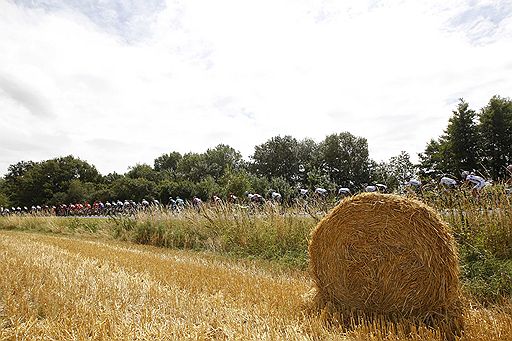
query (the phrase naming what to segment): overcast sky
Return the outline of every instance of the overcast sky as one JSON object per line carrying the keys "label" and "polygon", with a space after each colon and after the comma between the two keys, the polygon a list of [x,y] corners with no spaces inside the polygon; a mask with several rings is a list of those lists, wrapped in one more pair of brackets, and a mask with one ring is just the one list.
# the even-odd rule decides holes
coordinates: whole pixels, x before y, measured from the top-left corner
{"label": "overcast sky", "polygon": [[405,150],[415,159],[429,140],[441,134],[461,96],[477,111],[494,95],[512,97],[512,1],[446,0],[413,1],[379,0],[308,1],[302,0],[217,1],[125,0],[0,0],[0,175],[6,173],[8,166],[23,160],[40,161],[71,154],[96,166],[103,175],[113,171],[124,173],[138,162],[152,165],[155,158],[167,152],[202,152],[221,143],[230,145],[248,158],[256,146],[277,135],[291,135],[298,139],[309,137],[319,142],[329,134],[346,131],[367,138],[371,158],[377,161],[387,160]]}

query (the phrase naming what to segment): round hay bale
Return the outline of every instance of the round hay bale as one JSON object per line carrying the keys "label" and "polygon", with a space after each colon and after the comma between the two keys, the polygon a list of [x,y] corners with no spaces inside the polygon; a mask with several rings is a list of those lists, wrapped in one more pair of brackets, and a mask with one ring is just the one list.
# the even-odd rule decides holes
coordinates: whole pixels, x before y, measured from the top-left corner
{"label": "round hay bale", "polygon": [[427,318],[438,316],[443,316],[451,320],[446,322],[459,326],[461,322],[460,293],[458,259],[455,243],[448,226],[433,209],[418,201],[399,196],[374,193],[365,193],[345,199],[320,221],[312,234],[309,246],[310,269],[317,291],[316,301],[332,304],[342,310],[374,314]]}

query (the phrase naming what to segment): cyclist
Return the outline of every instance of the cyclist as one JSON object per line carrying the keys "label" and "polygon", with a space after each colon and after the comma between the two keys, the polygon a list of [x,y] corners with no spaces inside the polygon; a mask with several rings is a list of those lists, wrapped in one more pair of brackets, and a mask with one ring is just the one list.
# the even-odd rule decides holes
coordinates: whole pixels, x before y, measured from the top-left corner
{"label": "cyclist", "polygon": [[327,196],[327,192],[328,192],[326,189],[319,187],[317,188],[316,188],[314,192],[316,196],[317,195],[320,198],[325,198]]}
{"label": "cyclist", "polygon": [[185,203],[183,199],[181,199],[178,195],[176,198],[176,206],[179,212],[180,211],[185,208]]}
{"label": "cyclist", "polygon": [[255,204],[263,205],[265,202],[265,200],[263,196],[257,193],[253,194],[249,193],[248,196],[251,202]]}
{"label": "cyclist", "polygon": [[343,187],[342,187],[338,189],[338,195],[343,198],[343,197],[350,196],[352,194],[349,188]]}
{"label": "cyclist", "polygon": [[276,203],[280,203],[282,199],[282,195],[280,193],[273,191],[271,193],[271,198],[272,202]]}
{"label": "cyclist", "polygon": [[444,187],[442,188],[449,189],[453,189],[457,187],[457,182],[456,180],[452,178],[447,176],[443,176],[440,180],[440,185]]}
{"label": "cyclist", "polygon": [[374,185],[377,187],[378,192],[386,193],[388,189],[388,187],[387,186],[383,184],[378,183]]}
{"label": "cyclist", "polygon": [[213,194],[212,199],[213,204],[217,205],[222,204],[222,200],[219,196],[215,195],[214,196]]}
{"label": "cyclist", "polygon": [[477,197],[482,188],[484,188],[487,184],[487,182],[481,177],[469,172],[470,171],[463,171],[462,173],[462,177],[464,181],[473,184],[471,191],[473,195],[473,196]]}
{"label": "cyclist", "polygon": [[421,188],[422,184],[421,180],[414,178],[410,178],[408,182],[404,184],[407,192],[417,193],[421,192]]}
{"label": "cyclist", "polygon": [[202,204],[202,200],[199,198],[195,196],[193,196],[192,203],[193,207],[197,209],[198,211],[201,208]]}
{"label": "cyclist", "polygon": [[174,200],[172,196],[170,197],[169,198],[169,208],[171,211],[175,211],[177,209],[176,205],[177,206],[176,200]]}
{"label": "cyclist", "polygon": [[364,191],[367,192],[377,192],[377,186],[373,185],[368,185],[366,186]]}
{"label": "cyclist", "polygon": [[303,200],[307,199],[308,193],[308,189],[300,188],[299,191],[299,198],[303,199]]}
{"label": "cyclist", "polygon": [[237,202],[238,201],[238,197],[233,194],[235,193],[230,193],[228,196],[228,202],[233,204]]}
{"label": "cyclist", "polygon": [[413,178],[411,178],[406,184],[406,186],[414,188],[419,188],[421,185],[422,184],[420,180]]}

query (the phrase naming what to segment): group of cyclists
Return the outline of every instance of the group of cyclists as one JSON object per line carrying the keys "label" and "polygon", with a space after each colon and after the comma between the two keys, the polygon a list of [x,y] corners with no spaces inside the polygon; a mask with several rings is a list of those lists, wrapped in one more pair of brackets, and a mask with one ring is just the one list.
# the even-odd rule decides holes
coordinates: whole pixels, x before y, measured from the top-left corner
{"label": "group of cyclists", "polygon": [[22,214],[68,216],[92,216],[111,215],[119,213],[134,213],[141,210],[145,210],[160,206],[159,200],[154,200],[148,201],[144,199],[140,202],[136,202],[132,200],[127,200],[123,201],[119,200],[106,201],[104,204],[102,201],[96,201],[91,204],[88,202],[80,203],[60,204],[56,206],[40,205],[31,206],[30,208],[26,206],[22,207],[18,206],[9,208],[0,207],[0,215]]}
{"label": "group of cyclists", "polygon": [[[472,171],[463,170],[461,173],[461,177],[459,181],[454,177],[447,175],[443,175],[440,179],[438,184],[432,182],[424,185],[419,179],[412,178],[405,184],[405,188],[409,191],[419,192],[427,190],[432,190],[432,187],[439,187],[445,191],[450,191],[465,186],[469,187],[473,196],[478,198],[484,189],[491,187],[493,184],[492,180],[488,180]],[[507,175],[507,179],[505,183],[505,194],[512,195],[512,163],[506,167]]]}
{"label": "group of cyclists", "polygon": [[[143,199],[139,202],[131,200],[115,200],[103,202],[98,200],[91,204],[87,202],[81,203],[61,204],[56,206],[40,205],[34,205],[30,207],[0,207],[0,216],[16,214],[21,215],[29,214],[40,215],[75,216],[105,216],[119,214],[133,214],[137,212],[149,210],[168,210],[177,214],[187,207],[191,207],[200,210],[204,204],[203,200],[196,196],[188,200],[177,197],[169,197],[168,204],[163,205],[156,199],[149,200]],[[477,198],[485,188],[492,186],[492,182],[470,171],[462,171],[460,179],[447,175],[441,175],[437,182],[430,182],[423,184],[421,180],[411,177],[402,187],[404,193],[421,193],[427,191],[453,191],[465,185],[469,185],[472,195]],[[273,206],[283,204],[283,196],[277,191],[269,190],[266,196],[256,193],[245,192],[244,197],[238,198],[234,193],[229,193],[224,201],[217,195],[213,195],[208,202],[209,205],[232,204],[242,208],[260,207],[266,204]],[[306,203],[312,201],[325,200],[329,197],[338,200],[354,194],[353,190],[347,187],[339,187],[335,193],[321,187],[317,187],[312,191],[306,188],[299,188],[295,196],[296,202]],[[380,183],[366,184],[361,191],[387,193],[389,187]],[[512,196],[512,164],[506,167],[508,174],[505,193]]]}

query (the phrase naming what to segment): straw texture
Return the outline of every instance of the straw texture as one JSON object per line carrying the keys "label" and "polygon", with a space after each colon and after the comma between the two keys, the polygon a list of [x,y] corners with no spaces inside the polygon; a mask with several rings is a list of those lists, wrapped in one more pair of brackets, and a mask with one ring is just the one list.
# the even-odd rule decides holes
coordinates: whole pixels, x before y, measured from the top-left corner
{"label": "straw texture", "polygon": [[458,259],[455,243],[447,225],[434,210],[419,201],[398,196],[374,193],[364,193],[344,200],[319,222],[312,234],[309,247],[310,261],[310,271],[317,289],[316,301],[333,305],[343,311],[353,311],[372,314],[412,317],[430,321],[441,321],[446,324],[457,334],[462,327]]}

